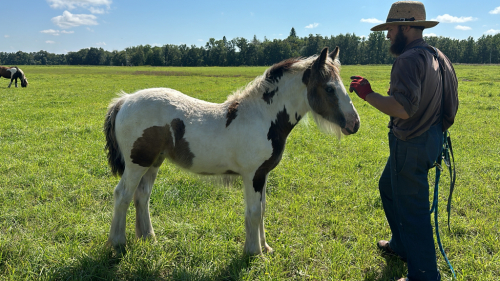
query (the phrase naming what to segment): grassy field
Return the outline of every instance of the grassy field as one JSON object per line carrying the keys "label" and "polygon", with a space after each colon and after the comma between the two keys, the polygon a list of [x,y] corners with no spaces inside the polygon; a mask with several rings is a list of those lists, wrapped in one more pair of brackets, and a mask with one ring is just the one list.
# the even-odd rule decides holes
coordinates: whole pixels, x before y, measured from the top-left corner
{"label": "grassy field", "polygon": [[[382,257],[375,246],[376,241],[391,237],[378,193],[377,183],[388,155],[386,117],[355,96],[351,97],[361,117],[361,131],[340,141],[334,137],[320,133],[312,120],[303,120],[290,135],[283,159],[269,177],[266,225],[268,243],[276,250],[273,254],[250,258],[242,254],[244,239],[244,204],[241,181],[230,187],[221,187],[166,164],[162,166],[151,197],[152,220],[158,242],[136,241],[134,231],[135,210],[132,204],[127,218],[128,254],[119,260],[105,245],[112,214],[113,190],[119,179],[111,176],[105,156],[102,126],[108,102],[121,91],[130,92],[149,87],[172,87],[196,98],[221,103],[232,91],[244,86],[264,71],[264,67],[232,68],[186,68],[22,66],[30,82],[29,88],[7,88],[8,80],[0,80],[0,280],[388,280],[406,275],[406,265],[397,259]],[[455,125],[451,129],[458,177],[452,210],[451,233],[446,227],[447,172],[442,180],[440,196],[440,218],[442,242],[460,280],[500,280],[500,120],[500,65],[456,65],[459,82],[460,107]],[[364,75],[370,80],[375,91],[386,93],[389,84],[390,66],[344,66],[341,71],[346,88],[351,75]],[[440,253],[437,263],[445,280],[451,279],[451,273]]]}

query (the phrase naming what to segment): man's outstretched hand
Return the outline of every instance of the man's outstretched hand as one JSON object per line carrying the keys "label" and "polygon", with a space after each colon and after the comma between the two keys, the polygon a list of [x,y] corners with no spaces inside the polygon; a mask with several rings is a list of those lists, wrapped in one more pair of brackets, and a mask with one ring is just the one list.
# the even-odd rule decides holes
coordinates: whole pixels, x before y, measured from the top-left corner
{"label": "man's outstretched hand", "polygon": [[349,90],[352,93],[354,90],[358,96],[364,100],[366,100],[366,96],[369,94],[374,92],[371,88],[371,86],[368,80],[360,76],[351,76],[350,79],[352,79]]}

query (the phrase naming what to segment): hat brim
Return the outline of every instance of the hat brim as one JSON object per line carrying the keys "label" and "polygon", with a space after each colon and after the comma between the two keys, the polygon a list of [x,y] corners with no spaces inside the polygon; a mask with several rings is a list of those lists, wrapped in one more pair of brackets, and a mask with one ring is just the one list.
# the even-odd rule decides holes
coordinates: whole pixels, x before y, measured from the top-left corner
{"label": "hat brim", "polygon": [[421,26],[425,28],[430,28],[435,26],[440,22],[434,21],[393,21],[395,22],[390,22],[381,24],[371,28],[371,31],[383,31],[388,30],[389,26],[405,25],[416,26]]}

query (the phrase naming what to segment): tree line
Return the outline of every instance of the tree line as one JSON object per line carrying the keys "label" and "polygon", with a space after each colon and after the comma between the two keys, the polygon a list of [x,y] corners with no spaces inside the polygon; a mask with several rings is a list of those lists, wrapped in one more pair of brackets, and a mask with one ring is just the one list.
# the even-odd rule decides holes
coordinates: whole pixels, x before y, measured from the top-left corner
{"label": "tree line", "polygon": [[[318,34],[300,38],[292,27],[289,35],[286,39],[258,40],[255,35],[251,40],[239,37],[228,41],[225,36],[220,40],[210,38],[205,46],[199,47],[194,45],[188,46],[184,44],[178,45],[169,44],[162,46],[141,45],[127,48],[120,51],[107,51],[101,48],[87,48],[65,54],[55,54],[43,51],[27,53],[20,51],[13,53],[0,52],[0,64],[7,65],[97,65],[120,66],[139,66],[143,65],[160,66],[267,66],[291,57],[307,57],[319,53],[323,47],[329,47],[332,51],[336,46],[340,46],[340,57],[341,63],[346,65],[359,64],[391,64],[395,59],[389,52],[390,41],[386,40],[384,32],[371,32],[367,38],[349,34],[333,36],[322,36]],[[484,35],[477,40],[470,37],[465,40],[453,39],[445,37],[424,37],[427,42],[443,51],[453,63],[470,63],[479,64],[492,63],[496,64],[500,63],[500,34],[494,35]]]}

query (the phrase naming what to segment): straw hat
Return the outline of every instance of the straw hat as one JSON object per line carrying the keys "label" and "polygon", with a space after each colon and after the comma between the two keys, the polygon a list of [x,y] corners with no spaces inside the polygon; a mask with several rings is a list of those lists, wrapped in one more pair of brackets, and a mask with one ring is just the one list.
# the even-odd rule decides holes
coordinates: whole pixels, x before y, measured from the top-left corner
{"label": "straw hat", "polygon": [[371,28],[371,31],[380,31],[387,30],[389,26],[402,25],[421,26],[425,28],[430,28],[435,26],[440,22],[434,21],[426,21],[426,14],[424,5],[420,2],[416,1],[400,1],[392,4],[391,8],[387,17],[386,23],[381,24]]}

